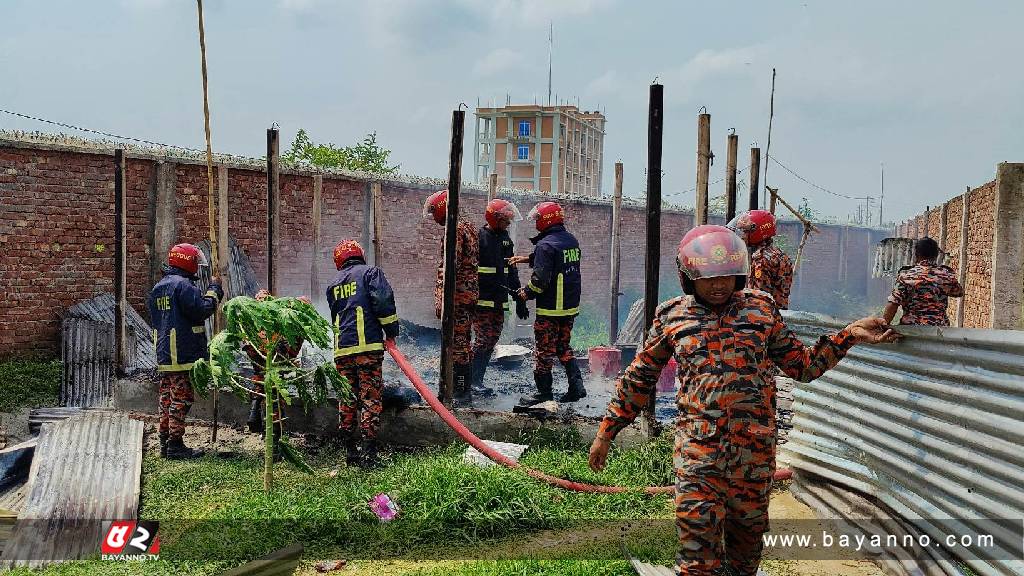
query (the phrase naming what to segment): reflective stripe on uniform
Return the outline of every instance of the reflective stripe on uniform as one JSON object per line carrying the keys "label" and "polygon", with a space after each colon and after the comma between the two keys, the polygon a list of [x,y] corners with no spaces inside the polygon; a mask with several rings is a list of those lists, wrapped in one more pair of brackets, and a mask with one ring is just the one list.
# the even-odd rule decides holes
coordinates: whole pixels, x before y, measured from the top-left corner
{"label": "reflective stripe on uniform", "polygon": [[478,266],[478,273],[486,274],[487,273],[497,273],[497,268],[495,267],[490,267]]}
{"label": "reflective stripe on uniform", "polygon": [[[341,348],[336,346],[334,357],[336,358],[368,351],[384,350],[383,343],[367,343],[366,340],[364,320],[364,314],[362,306],[356,306],[356,325],[358,345]],[[337,342],[340,342],[340,333],[337,337]],[[340,315],[339,319],[336,323],[340,323]],[[397,320],[397,314],[394,319]]]}
{"label": "reflective stripe on uniform", "polygon": [[209,297],[214,298],[215,302],[219,303],[219,298],[216,293],[212,290],[207,290],[207,291],[204,295],[204,297]]}
{"label": "reflective stripe on uniform", "polygon": [[544,291],[540,288],[539,288],[532,284],[532,280],[529,284],[528,282],[527,288],[528,288],[535,292],[539,294],[543,292]]}
{"label": "reflective stripe on uniform", "polygon": [[495,303],[494,301],[484,300],[477,300],[477,305],[483,307],[495,307]]}
{"label": "reflective stripe on uniform", "polygon": [[193,326],[192,328],[192,332],[196,334],[205,334],[205,325],[199,325],[197,326]]}
{"label": "reflective stripe on uniform", "polygon": [[158,366],[157,370],[160,372],[168,372],[185,371],[190,370],[194,363],[178,364],[177,358],[178,356],[176,347],[177,341],[176,331],[175,327],[170,329],[169,340],[170,364],[163,364]]}
{"label": "reflective stripe on uniform", "polygon": [[578,314],[579,310],[579,307],[575,307],[570,309],[560,310],[555,310],[539,308],[536,309],[536,314],[539,316],[569,316]]}
{"label": "reflective stripe on uniform", "polygon": [[398,317],[397,313],[392,315],[378,319],[378,322],[382,325],[389,324],[398,321]]}
{"label": "reflective stripe on uniform", "polygon": [[564,303],[564,279],[563,274],[559,273],[557,277],[556,286],[556,294],[555,309],[536,308],[536,314],[540,316],[568,316],[578,314],[579,306],[568,309],[563,309]]}

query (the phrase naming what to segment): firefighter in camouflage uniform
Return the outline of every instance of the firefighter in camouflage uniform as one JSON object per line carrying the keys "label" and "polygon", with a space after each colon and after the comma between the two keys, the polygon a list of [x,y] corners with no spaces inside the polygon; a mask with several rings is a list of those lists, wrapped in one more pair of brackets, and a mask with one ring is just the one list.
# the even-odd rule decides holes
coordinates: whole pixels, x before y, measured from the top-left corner
{"label": "firefighter in camouflage uniform", "polygon": [[777,232],[776,219],[771,212],[763,210],[752,210],[741,213],[727,225],[744,239],[750,253],[750,271],[747,284],[748,288],[764,291],[771,295],[779,309],[788,309],[793,276],[793,262],[783,251],[774,245],[773,239]]}
{"label": "firefighter in camouflage uniform", "polygon": [[392,340],[399,335],[398,315],[393,291],[382,269],[367,265],[362,247],[355,240],[344,240],[335,247],[333,257],[338,273],[327,289],[327,298],[335,334],[334,356],[337,371],[349,381],[353,395],[351,404],[339,403],[339,429],[345,439],[348,465],[359,463],[363,468],[377,465],[378,452],[377,439],[380,430],[381,398],[383,387],[382,368],[385,340]]}
{"label": "firefighter in camouflage uniform", "polygon": [[[478,278],[479,248],[477,231],[471,222],[460,217],[457,224],[456,238],[455,303],[453,314],[455,333],[452,345],[454,401],[460,405],[469,405],[472,399],[471,386],[471,351],[470,344],[474,310],[479,299]],[[423,216],[432,218],[438,224],[444,226],[446,222],[448,190],[441,190],[428,197],[424,205]],[[442,238],[442,258],[437,270],[437,278],[435,286],[435,314],[439,320],[442,314],[444,269],[444,242]]]}
{"label": "firefighter in camouflage uniform", "polygon": [[911,266],[905,266],[900,269],[883,315],[886,320],[891,323],[899,307],[903,308],[900,325],[920,325],[949,326],[947,310],[949,297],[963,297],[964,291],[953,270],[947,266],[935,264],[940,250],[935,240],[926,237],[916,241],[914,246],[915,264]]}
{"label": "firefighter in camouflage uniform", "polygon": [[[474,395],[493,395],[493,389],[483,384],[486,369],[503,328],[505,313],[509,308],[509,292],[515,294],[521,287],[516,267],[507,262],[514,254],[514,245],[507,229],[512,221],[521,221],[522,217],[515,205],[503,199],[494,199],[487,204],[485,215],[486,225],[479,229],[479,263],[478,268],[479,294],[473,319],[472,373],[472,390]],[[516,299],[516,314],[521,319],[528,319],[528,310],[525,301]]]}
{"label": "firefighter in camouflage uniform", "polygon": [[770,370],[773,362],[789,376],[807,383],[835,365],[856,342],[891,342],[897,337],[881,318],[864,318],[833,334],[822,336],[812,348],[805,347],[785,325],[775,303],[762,291],[743,289],[749,272],[748,253],[742,239],[726,227],[703,225],[689,231],[680,242],[677,259],[684,295],[660,304],[644,347],[621,378],[590,451],[590,465],[596,472],[604,468],[611,440],[648,404],[662,369],[673,356],[678,364],[677,422],[674,449],[676,526],[680,544],[676,562],[677,575],[718,576],[727,568],[742,576],[755,576],[762,552],[762,535],[768,528],[768,501],[775,465],[776,414],[772,408],[775,389]]}
{"label": "firefighter in camouflage uniform", "polygon": [[580,369],[575,359],[570,344],[574,320],[579,311],[582,287],[581,272],[581,252],[578,240],[564,227],[564,210],[556,202],[540,202],[531,211],[528,218],[534,220],[539,234],[530,240],[536,247],[530,255],[513,257],[511,263],[528,262],[533,270],[529,284],[518,292],[517,301],[536,300],[536,318],[534,322],[535,346],[535,360],[534,377],[538,392],[531,397],[521,398],[520,404],[526,406],[553,400],[552,389],[552,369],[556,359],[565,367],[568,383],[568,391],[560,397],[559,402],[575,402],[587,395]]}
{"label": "firefighter in camouflage uniform", "polygon": [[159,432],[161,455],[170,459],[194,458],[202,455],[202,451],[187,447],[183,442],[185,419],[194,401],[194,393],[189,377],[189,371],[195,361],[208,356],[205,321],[214,314],[223,296],[219,278],[212,277],[207,291],[203,293],[195,284],[200,266],[208,266],[205,255],[192,244],[178,244],[171,248],[167,263],[162,269],[163,277],[154,287],[148,298],[147,305],[153,328],[154,345],[156,350],[159,378],[159,399],[160,415]]}

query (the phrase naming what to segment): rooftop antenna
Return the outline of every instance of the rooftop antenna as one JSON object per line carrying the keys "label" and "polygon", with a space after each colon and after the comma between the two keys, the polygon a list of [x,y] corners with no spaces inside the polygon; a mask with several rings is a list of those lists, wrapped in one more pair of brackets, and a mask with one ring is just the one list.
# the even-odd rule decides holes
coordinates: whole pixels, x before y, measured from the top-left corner
{"label": "rooftop antenna", "polygon": [[548,56],[549,64],[547,105],[551,106],[552,84],[552,62],[553,40],[553,21],[549,21],[549,45]]}

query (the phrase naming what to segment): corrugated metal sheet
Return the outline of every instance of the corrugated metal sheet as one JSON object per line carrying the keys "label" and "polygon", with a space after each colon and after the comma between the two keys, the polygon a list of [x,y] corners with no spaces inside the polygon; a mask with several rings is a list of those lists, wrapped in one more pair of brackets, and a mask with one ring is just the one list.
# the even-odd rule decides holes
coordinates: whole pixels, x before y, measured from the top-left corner
{"label": "corrugated metal sheet", "polygon": [[[254,296],[260,287],[254,271],[246,255],[237,244],[233,237],[229,237],[230,260],[229,269],[230,283],[223,287],[225,291],[225,300],[240,295]],[[210,269],[201,269],[199,285],[204,292],[208,285],[210,276]],[[210,263],[210,243],[208,239],[196,244],[196,245],[204,254]]]}
{"label": "corrugated metal sheet", "polygon": [[[107,292],[80,303],[68,309],[62,322],[62,345],[63,374],[60,399],[62,405],[85,407],[105,405],[114,379],[114,296]],[[129,374],[156,369],[156,361],[150,328],[143,318],[130,306],[126,310],[127,335],[126,348],[128,352],[126,370]]]}
{"label": "corrugated metal sheet", "polygon": [[[909,535],[916,541],[921,535],[904,520],[892,517],[891,513],[865,498],[835,485],[823,481],[818,477],[805,473],[795,474],[790,490],[798,500],[812,508],[818,517],[827,519],[850,518],[856,519],[842,524],[851,536],[861,535],[868,542],[873,535],[881,533],[893,534],[902,542],[905,535]],[[911,552],[882,549],[869,556],[887,574],[894,576],[967,576],[948,554],[944,554],[941,549],[925,548],[924,558],[916,558]]]}
{"label": "corrugated metal sheet", "polygon": [[[872,271],[872,277],[876,278],[883,277],[895,277],[901,267],[914,264],[914,245],[915,239],[909,238],[884,238],[876,248],[874,265]],[[935,260],[939,264],[944,264],[948,256],[940,250],[939,257]]]}
{"label": "corrugated metal sheet", "polygon": [[39,438],[29,478],[29,491],[12,536],[0,559],[0,565],[40,567],[52,562],[85,557],[98,551],[102,520],[136,518],[140,491],[143,423],[129,418],[126,414],[106,411],[91,411],[44,427]]}
{"label": "corrugated metal sheet", "polygon": [[45,424],[57,422],[83,413],[83,409],[78,407],[44,407],[31,410],[29,416],[29,429],[32,434],[38,434],[42,426]]}
{"label": "corrugated metal sheet", "polygon": [[[1024,332],[930,327],[901,327],[905,341],[892,345],[855,347],[838,366],[810,384],[799,384],[794,393],[794,427],[782,452],[781,462],[874,497],[919,530],[935,538],[951,532],[992,530],[991,526],[976,519],[1024,519],[1024,383]],[[835,320],[805,313],[785,312],[787,322],[805,342],[841,327]],[[1024,575],[1024,561],[959,558],[978,575]],[[996,531],[996,539],[1008,558],[1022,558],[1020,535]]]}

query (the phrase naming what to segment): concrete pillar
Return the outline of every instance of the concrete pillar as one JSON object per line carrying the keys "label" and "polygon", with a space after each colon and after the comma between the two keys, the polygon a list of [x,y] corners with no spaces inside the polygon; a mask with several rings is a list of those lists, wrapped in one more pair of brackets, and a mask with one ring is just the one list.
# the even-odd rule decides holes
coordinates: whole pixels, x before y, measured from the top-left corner
{"label": "concrete pillar", "polygon": [[1024,288],[1024,163],[999,163],[997,171],[994,212],[994,239],[992,253],[992,284],[991,317],[992,329],[1024,329],[1022,322],[1022,304]]}
{"label": "concrete pillar", "polygon": [[150,281],[150,287],[156,283],[161,277],[161,265],[165,263],[167,255],[170,249],[177,241],[178,232],[175,218],[177,210],[178,202],[176,195],[176,172],[177,164],[173,162],[158,162],[156,166],[154,204],[151,234],[151,244],[153,251],[151,260]]}

